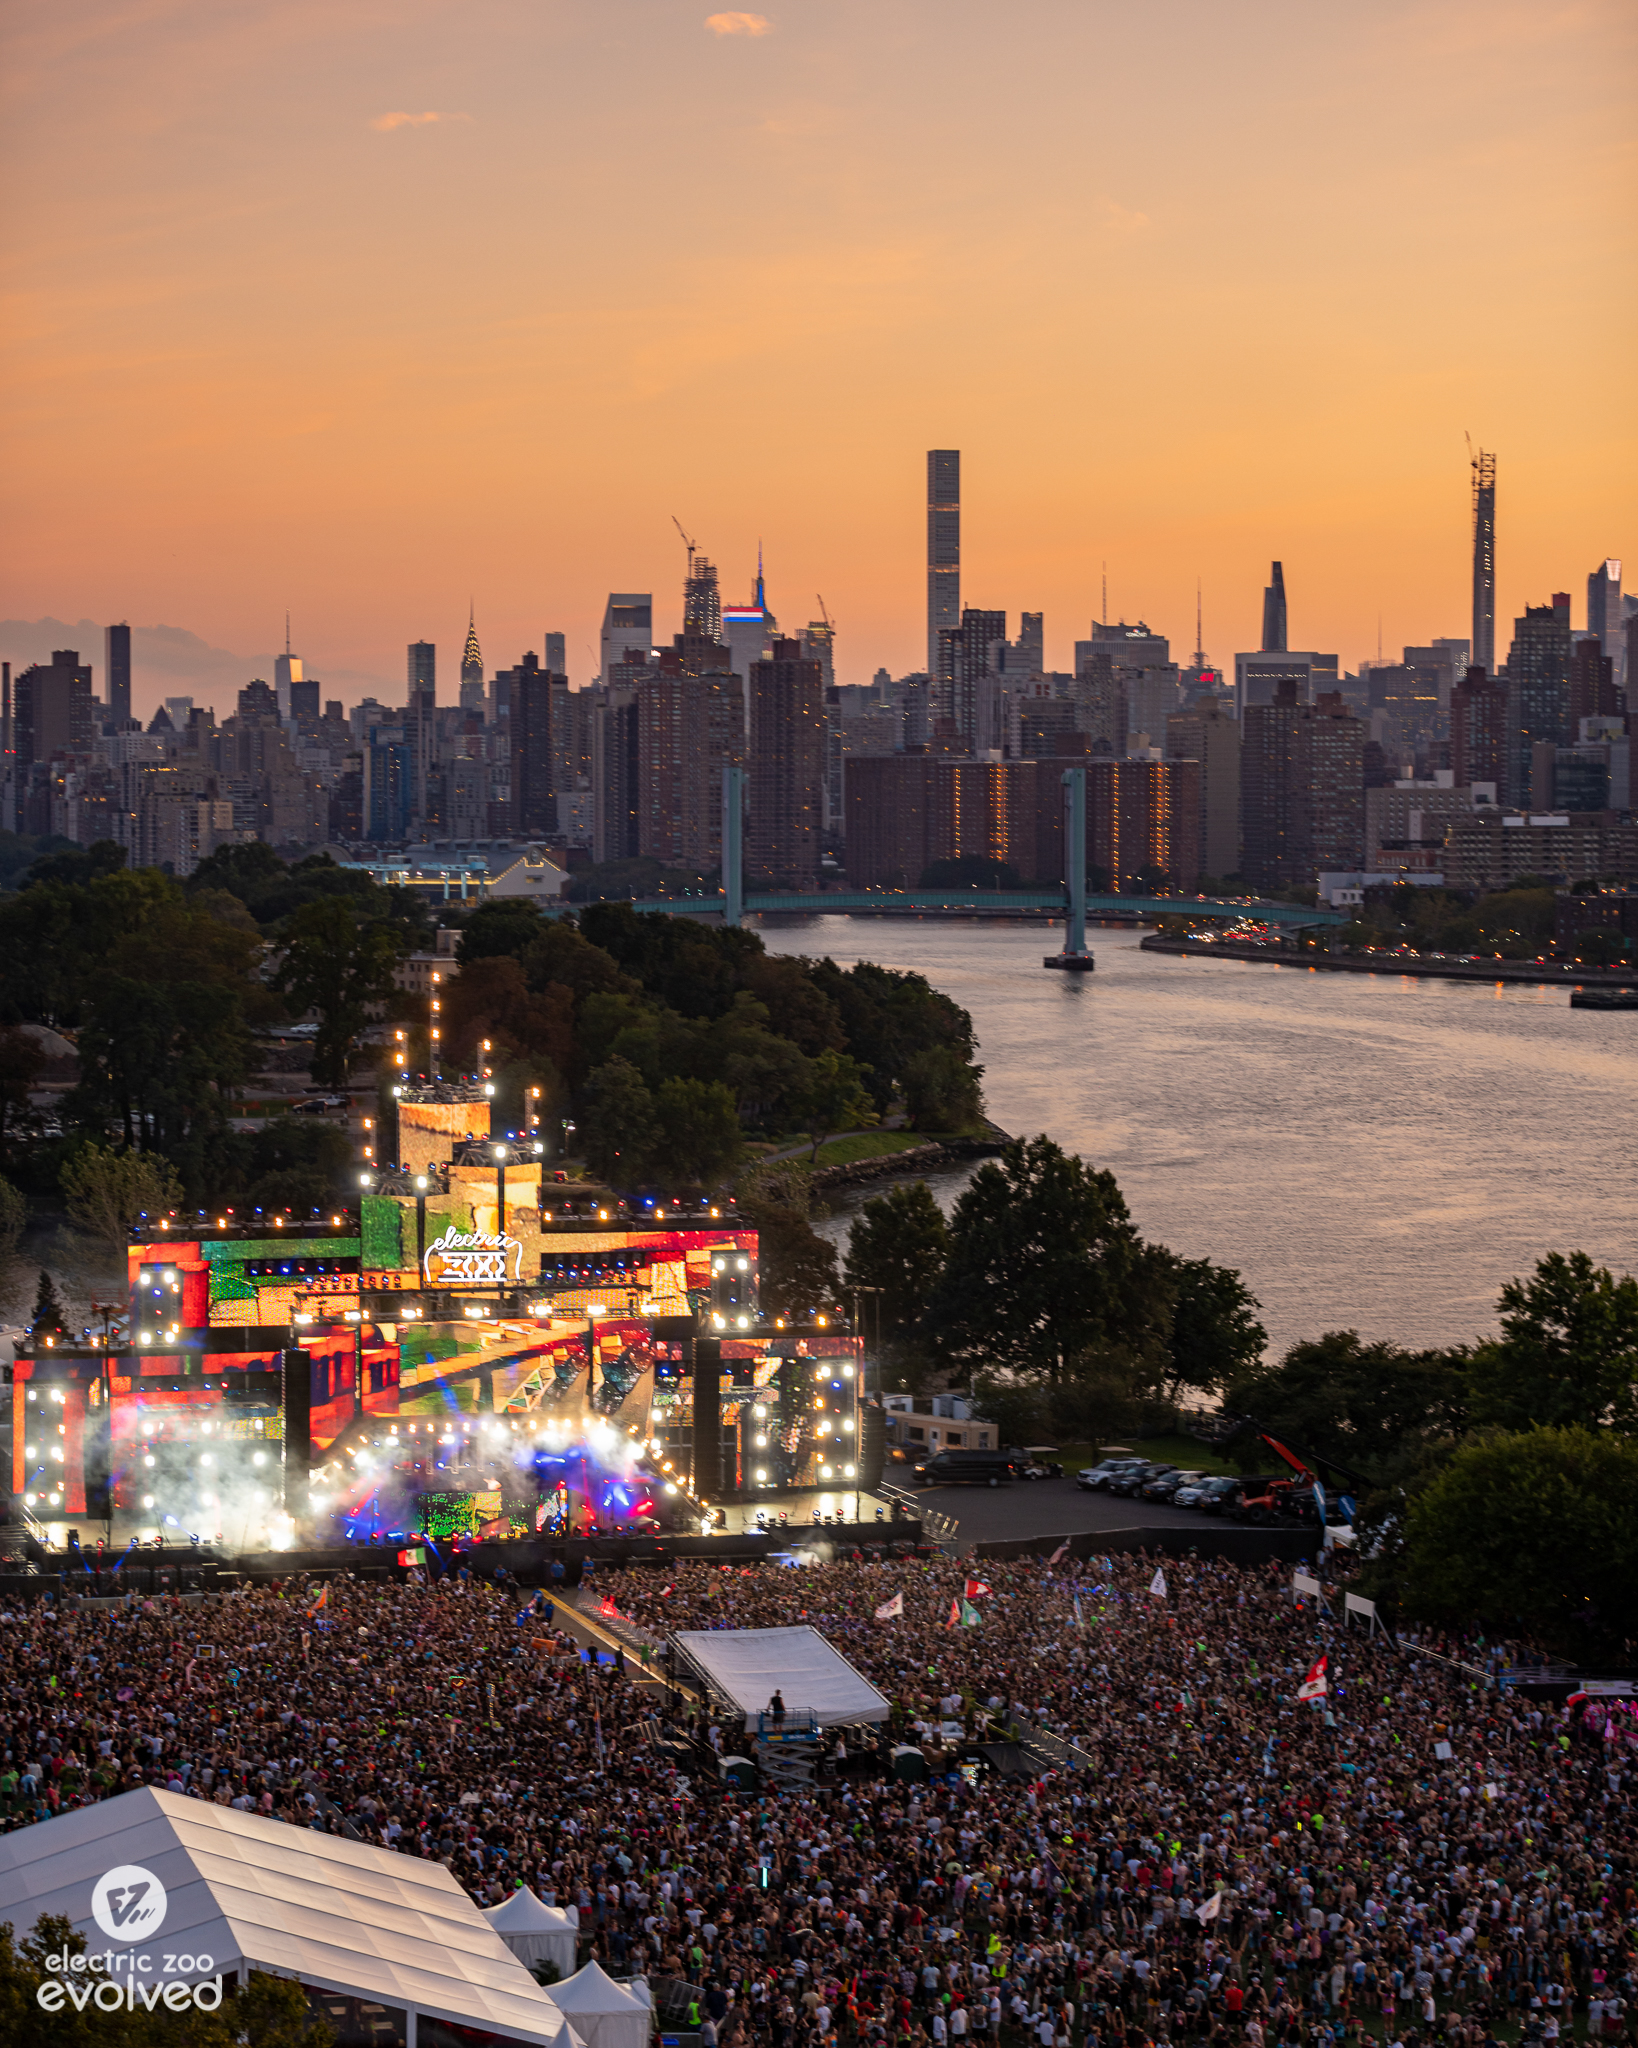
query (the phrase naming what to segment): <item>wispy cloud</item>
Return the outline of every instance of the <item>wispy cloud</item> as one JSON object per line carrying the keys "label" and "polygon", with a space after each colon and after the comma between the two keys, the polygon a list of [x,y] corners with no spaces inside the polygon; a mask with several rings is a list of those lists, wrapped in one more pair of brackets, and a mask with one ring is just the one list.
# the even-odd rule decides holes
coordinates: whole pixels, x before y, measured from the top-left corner
{"label": "wispy cloud", "polygon": [[752,37],[761,37],[771,32],[772,25],[766,17],[752,12],[731,11],[716,13],[706,18],[705,26],[718,36],[742,35]]}
{"label": "wispy cloud", "polygon": [[442,123],[468,121],[470,115],[430,110],[419,113],[393,111],[374,118],[369,125],[377,132],[391,132],[404,127],[418,127]]}

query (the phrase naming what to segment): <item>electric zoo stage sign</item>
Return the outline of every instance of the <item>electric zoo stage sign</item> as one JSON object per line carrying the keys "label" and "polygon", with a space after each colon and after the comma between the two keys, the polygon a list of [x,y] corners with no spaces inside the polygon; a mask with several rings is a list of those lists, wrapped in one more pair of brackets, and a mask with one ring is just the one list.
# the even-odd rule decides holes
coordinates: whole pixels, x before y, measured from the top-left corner
{"label": "electric zoo stage sign", "polygon": [[451,1227],[426,1248],[423,1263],[424,1280],[429,1287],[500,1286],[519,1280],[523,1245],[511,1236],[459,1231]]}
{"label": "electric zoo stage sign", "polygon": [[169,1902],[164,1885],[153,1872],[139,1865],[118,1866],[99,1877],[92,1891],[92,1916],[109,1942],[129,1945],[76,1955],[63,1950],[45,1957],[48,1980],[37,1988],[37,2003],[46,2012],[84,2011],[89,2004],[99,2011],[218,2010],[223,2000],[223,1982],[212,1956],[147,1950],[129,1946],[158,1936],[166,1917]]}

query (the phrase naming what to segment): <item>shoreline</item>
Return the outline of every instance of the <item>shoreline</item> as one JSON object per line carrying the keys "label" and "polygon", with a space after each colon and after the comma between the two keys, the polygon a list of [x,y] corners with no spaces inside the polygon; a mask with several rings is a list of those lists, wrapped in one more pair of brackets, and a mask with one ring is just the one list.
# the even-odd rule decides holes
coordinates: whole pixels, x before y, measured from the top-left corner
{"label": "shoreline", "polygon": [[1406,957],[1338,954],[1315,951],[1298,952],[1226,941],[1206,941],[1155,933],[1141,939],[1140,950],[1206,958],[1222,958],[1312,971],[1401,976],[1455,981],[1578,988],[1638,989],[1632,970],[1594,968],[1553,962],[1496,960],[1487,962],[1439,961]]}

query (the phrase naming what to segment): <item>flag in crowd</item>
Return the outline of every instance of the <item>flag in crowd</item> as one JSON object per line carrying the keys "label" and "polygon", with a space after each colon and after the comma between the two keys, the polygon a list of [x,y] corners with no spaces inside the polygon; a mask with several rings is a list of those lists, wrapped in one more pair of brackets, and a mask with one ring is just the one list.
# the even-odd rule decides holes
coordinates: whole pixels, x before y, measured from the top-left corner
{"label": "flag in crowd", "polygon": [[875,1619],[886,1620],[902,1617],[904,1610],[903,1590],[894,1594],[891,1598],[875,1609]]}
{"label": "flag in crowd", "polygon": [[991,1594],[992,1588],[985,1582],[970,1577],[965,1581],[964,1596],[967,1600],[971,1601]]}
{"label": "flag in crowd", "polygon": [[1157,1567],[1150,1584],[1149,1591],[1155,1597],[1162,1599],[1167,1598],[1168,1589],[1163,1567]]}
{"label": "flag in crowd", "polygon": [[1327,1676],[1327,1656],[1323,1653],[1309,1671],[1305,1680],[1298,1689],[1297,1697],[1300,1702],[1323,1698],[1328,1691]]}

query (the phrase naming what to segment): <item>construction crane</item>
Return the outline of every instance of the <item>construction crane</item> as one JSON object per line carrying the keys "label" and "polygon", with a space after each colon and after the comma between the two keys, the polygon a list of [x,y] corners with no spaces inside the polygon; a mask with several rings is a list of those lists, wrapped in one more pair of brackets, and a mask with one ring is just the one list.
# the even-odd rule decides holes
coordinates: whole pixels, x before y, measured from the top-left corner
{"label": "construction crane", "polygon": [[684,542],[688,555],[688,577],[691,582],[694,574],[694,563],[698,544],[686,533],[676,515],[672,515],[674,524]]}
{"label": "construction crane", "polygon": [[822,594],[816,594],[822,620],[827,630],[833,634],[835,629],[835,623],[828,614]]}

